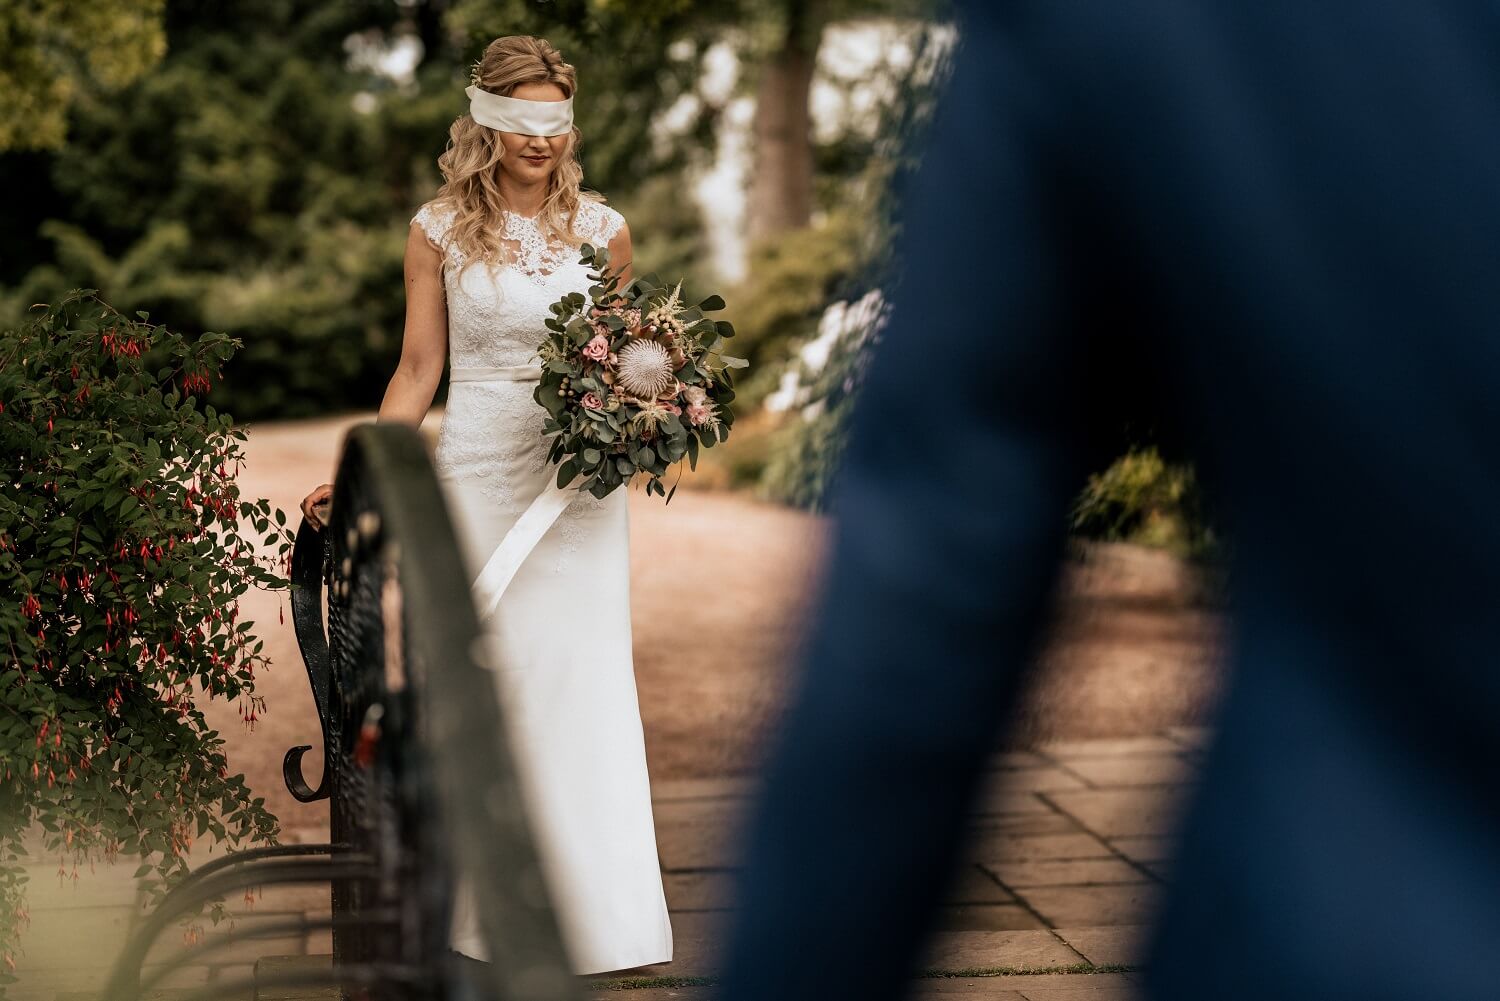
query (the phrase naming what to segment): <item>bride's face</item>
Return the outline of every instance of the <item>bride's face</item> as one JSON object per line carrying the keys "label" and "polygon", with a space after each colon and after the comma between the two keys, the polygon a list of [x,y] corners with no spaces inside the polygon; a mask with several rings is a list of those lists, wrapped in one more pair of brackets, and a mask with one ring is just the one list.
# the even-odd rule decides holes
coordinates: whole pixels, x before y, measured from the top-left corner
{"label": "bride's face", "polygon": [[[516,181],[529,185],[546,181],[567,153],[571,137],[569,133],[553,136],[536,136],[500,131],[498,135],[505,149],[499,166]],[[561,87],[551,83],[529,83],[516,86],[509,96],[522,100],[545,101],[561,101],[567,98]]]}

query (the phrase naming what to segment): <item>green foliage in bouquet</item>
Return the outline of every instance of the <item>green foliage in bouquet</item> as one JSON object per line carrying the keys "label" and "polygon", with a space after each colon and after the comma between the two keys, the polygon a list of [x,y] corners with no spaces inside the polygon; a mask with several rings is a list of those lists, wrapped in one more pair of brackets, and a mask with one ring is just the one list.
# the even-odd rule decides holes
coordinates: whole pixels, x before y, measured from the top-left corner
{"label": "green foliage in bouquet", "polygon": [[[141,861],[137,873],[156,897],[187,870],[186,849],[204,835],[230,845],[274,840],[277,822],[226,763],[223,741],[195,703],[202,698],[237,700],[247,726],[265,709],[253,687],[262,645],[239,615],[239,598],[253,582],[272,589],[290,586],[277,569],[291,551],[292,533],[272,526],[268,501],[241,502],[236,482],[245,432],[201,398],[240,342],[212,332],[191,341],[160,326],[122,316],[88,289],[73,291],[0,336],[0,443],[9,490],[0,494],[0,951],[8,968],[26,920],[22,861],[34,845],[72,869],[123,855]],[[275,555],[261,555],[241,533],[243,520],[252,526]]]}
{"label": "green foliage in bouquet", "polygon": [[695,469],[699,451],[727,439],[735,416],[728,405],[734,398],[732,369],[746,367],[746,360],[722,354],[723,343],[735,334],[731,323],[704,315],[725,308],[716,294],[689,308],[680,301],[681,283],[671,289],[651,273],[622,286],[619,275],[610,271],[608,249],[582,245],[581,263],[592,269],[589,296],[573,292],[552,305],[546,326],[550,332],[536,352],[544,371],[533,396],[549,413],[543,431],[554,438],[547,458],[560,465],[556,483],[562,488],[581,476],[580,488],[600,499],[638,474],[647,475],[647,492],[673,496],[660,482],[670,465],[684,459]]}

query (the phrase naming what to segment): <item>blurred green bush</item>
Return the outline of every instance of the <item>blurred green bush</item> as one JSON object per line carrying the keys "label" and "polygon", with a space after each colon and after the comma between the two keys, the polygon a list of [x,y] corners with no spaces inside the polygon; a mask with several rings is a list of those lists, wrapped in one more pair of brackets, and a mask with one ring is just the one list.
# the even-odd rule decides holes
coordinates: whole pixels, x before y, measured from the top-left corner
{"label": "blurred green bush", "polygon": [[1166,461],[1156,446],[1135,446],[1102,471],[1091,475],[1087,485],[1075,501],[1071,515],[1071,527],[1078,537],[1109,541],[1125,541],[1166,549],[1185,558],[1206,559],[1219,554],[1219,539],[1206,517],[1205,505],[1194,468],[1190,464]]}

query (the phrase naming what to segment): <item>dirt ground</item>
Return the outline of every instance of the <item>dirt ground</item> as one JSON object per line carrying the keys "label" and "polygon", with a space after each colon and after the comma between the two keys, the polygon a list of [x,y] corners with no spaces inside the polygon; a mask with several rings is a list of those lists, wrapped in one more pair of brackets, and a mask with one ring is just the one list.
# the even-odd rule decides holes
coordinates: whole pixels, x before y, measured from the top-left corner
{"label": "dirt ground", "polygon": [[[689,475],[669,507],[637,490],[631,493],[632,603],[635,663],[651,776],[664,779],[745,774],[754,768],[763,737],[776,718],[799,639],[808,622],[825,548],[826,519],[731,493],[694,489]],[[1068,564],[1059,593],[1058,625],[1041,659],[1036,680],[1011,735],[1011,743],[1135,734],[1207,721],[1218,687],[1223,616],[1199,601],[1200,582],[1190,567],[1162,552],[1121,544],[1090,546],[1086,562]],[[316,716],[293,633],[286,593],[253,590],[242,599],[241,617],[252,620],[273,667],[260,682],[268,710],[253,732],[246,731],[233,706],[210,707],[208,714],[229,740],[231,766],[242,771],[287,828],[319,827],[326,822],[326,804],[298,805],[286,793],[279,774],[282,755],[292,744],[318,744]],[[266,497],[299,524],[298,502],[317,484],[331,479],[345,430],[374,414],[362,413],[327,419],[250,425],[240,486],[244,499]],[[698,617],[686,631],[715,640],[699,647],[679,644],[682,613]],[[668,550],[698,554],[693,564],[655,558]],[[442,411],[434,410],[422,427],[433,442]],[[316,751],[307,758],[316,782]],[[286,611],[286,624],[278,624],[278,604]]]}

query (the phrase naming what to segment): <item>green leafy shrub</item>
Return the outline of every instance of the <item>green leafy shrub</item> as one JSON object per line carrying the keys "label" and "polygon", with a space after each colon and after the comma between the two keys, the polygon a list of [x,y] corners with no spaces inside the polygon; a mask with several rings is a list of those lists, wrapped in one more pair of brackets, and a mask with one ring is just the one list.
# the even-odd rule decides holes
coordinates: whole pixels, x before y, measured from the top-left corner
{"label": "green leafy shrub", "polygon": [[1218,540],[1205,517],[1204,502],[1192,465],[1166,461],[1155,446],[1137,446],[1127,451],[1102,472],[1091,475],[1087,485],[1076,499],[1072,512],[1072,528],[1077,537],[1111,541],[1126,541],[1164,548],[1184,557],[1205,558],[1218,552]]}
{"label": "green leafy shrub", "polygon": [[[24,922],[24,840],[39,830],[46,853],[78,864],[135,856],[156,895],[187,870],[186,849],[204,835],[231,845],[275,840],[276,822],[238,774],[229,774],[222,739],[205,721],[198,698],[238,700],[247,726],[265,709],[253,688],[262,645],[239,615],[239,597],[253,584],[288,589],[285,567],[292,543],[284,512],[241,500],[236,482],[245,432],[201,399],[240,341],[210,332],[191,342],[165,328],[121,315],[89,290],[75,290],[0,336],[0,444],[11,490],[0,493],[0,832],[0,948],[9,969]],[[243,520],[279,555],[260,555],[241,532]]]}

